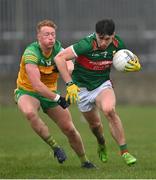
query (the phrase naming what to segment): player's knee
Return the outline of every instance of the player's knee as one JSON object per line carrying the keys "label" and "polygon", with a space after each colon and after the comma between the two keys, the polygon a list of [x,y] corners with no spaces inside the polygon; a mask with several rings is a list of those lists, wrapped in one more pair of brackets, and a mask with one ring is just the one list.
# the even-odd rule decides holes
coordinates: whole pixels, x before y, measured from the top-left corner
{"label": "player's knee", "polygon": [[75,137],[77,134],[77,130],[73,127],[69,127],[65,129],[65,133],[67,136],[71,138],[71,137]]}
{"label": "player's knee", "polygon": [[102,127],[103,127],[101,121],[95,121],[94,123],[90,124],[90,127],[93,131]]}
{"label": "player's knee", "polygon": [[37,118],[34,117],[36,117],[36,113],[32,110],[28,110],[24,112],[25,115],[28,120],[32,121]]}
{"label": "player's knee", "polygon": [[113,107],[105,107],[103,110],[105,116],[110,118],[114,116],[115,114],[115,108]]}

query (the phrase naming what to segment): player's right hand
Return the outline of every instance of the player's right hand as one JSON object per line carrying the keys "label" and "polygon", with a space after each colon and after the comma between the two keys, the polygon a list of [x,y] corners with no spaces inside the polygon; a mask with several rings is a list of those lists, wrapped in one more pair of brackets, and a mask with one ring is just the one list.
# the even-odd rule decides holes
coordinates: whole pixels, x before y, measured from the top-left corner
{"label": "player's right hand", "polygon": [[79,87],[75,84],[71,82],[69,85],[67,82],[66,89],[67,92],[66,97],[66,101],[68,101],[72,104],[73,103],[77,103],[75,102],[80,100],[79,99],[78,92],[80,91]]}
{"label": "player's right hand", "polygon": [[67,109],[65,108],[69,107],[70,103],[66,101],[64,97],[60,96],[60,97],[57,102],[63,109]]}
{"label": "player's right hand", "polygon": [[135,55],[135,57],[133,59],[129,60],[127,65],[126,65],[124,70],[127,72],[135,72],[140,70],[141,69],[141,65],[140,65],[138,57]]}

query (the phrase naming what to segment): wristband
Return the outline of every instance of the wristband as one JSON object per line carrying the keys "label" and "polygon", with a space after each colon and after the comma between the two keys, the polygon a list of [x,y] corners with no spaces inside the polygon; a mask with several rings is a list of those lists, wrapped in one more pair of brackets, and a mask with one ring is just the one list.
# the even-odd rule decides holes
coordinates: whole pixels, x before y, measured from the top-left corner
{"label": "wristband", "polygon": [[66,86],[70,86],[70,85],[74,84],[73,81],[70,81],[66,83]]}
{"label": "wristband", "polygon": [[59,94],[56,94],[56,97],[52,100],[55,102],[57,102],[59,100],[60,96]]}

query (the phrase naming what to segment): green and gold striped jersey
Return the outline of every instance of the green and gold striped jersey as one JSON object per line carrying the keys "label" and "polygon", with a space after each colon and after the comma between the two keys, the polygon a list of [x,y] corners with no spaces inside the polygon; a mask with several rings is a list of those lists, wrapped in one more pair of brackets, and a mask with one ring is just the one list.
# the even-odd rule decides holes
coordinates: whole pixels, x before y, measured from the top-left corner
{"label": "green and gold striped jersey", "polygon": [[58,41],[56,41],[52,51],[51,53],[46,55],[44,54],[43,53],[38,42],[34,42],[27,47],[24,52],[21,59],[20,68],[18,75],[17,82],[17,87],[26,90],[31,91],[35,91],[32,86],[29,80],[26,72],[25,65],[29,63],[31,64],[35,64],[38,66],[41,76],[41,81],[52,91],[57,89],[58,72],[56,69],[56,67],[54,61],[54,57],[62,50],[61,43]]}

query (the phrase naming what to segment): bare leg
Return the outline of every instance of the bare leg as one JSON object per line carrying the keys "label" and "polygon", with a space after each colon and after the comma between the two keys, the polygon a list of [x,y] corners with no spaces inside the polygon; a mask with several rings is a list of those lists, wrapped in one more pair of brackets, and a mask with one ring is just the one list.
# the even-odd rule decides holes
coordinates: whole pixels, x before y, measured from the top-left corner
{"label": "bare leg", "polygon": [[107,153],[105,142],[103,131],[103,125],[102,125],[98,111],[95,108],[90,111],[88,112],[83,112],[84,117],[85,117],[89,124],[90,128],[95,136],[97,140],[98,144],[98,151],[97,149],[98,155],[100,159],[103,163],[107,162],[108,158]]}
{"label": "bare leg", "polygon": [[96,101],[97,106],[101,109],[107,119],[109,123],[110,130],[113,137],[118,144],[119,145],[124,145],[125,143],[125,139],[124,130],[120,119],[115,110],[115,95],[113,89],[105,89],[97,96]]}
{"label": "bare leg", "polygon": [[103,145],[105,144],[105,140],[103,134],[103,126],[100,119],[99,114],[96,108],[92,109],[91,111],[87,112],[82,112],[83,115],[89,124],[90,128],[95,136],[99,144]]}
{"label": "bare leg", "polygon": [[85,153],[84,146],[81,137],[79,133],[76,129],[72,121],[71,116],[68,110],[69,109],[63,109],[59,106],[56,107],[51,109],[48,109],[47,113],[51,119],[53,119],[62,131],[67,137],[70,144],[73,149],[78,155],[79,157],[84,155]]}
{"label": "bare leg", "polygon": [[59,163],[63,163],[66,159],[66,156],[62,148],[60,148],[53,137],[49,132],[49,130],[47,126],[41,119],[38,114],[38,111],[40,106],[40,102],[35,98],[28,95],[24,95],[20,97],[18,101],[18,106],[19,108],[25,116],[30,123],[32,128],[47,144],[51,147],[54,152],[54,156],[58,158],[57,159]]}
{"label": "bare leg", "polygon": [[51,109],[48,109],[47,113],[51,119],[53,119],[58,126],[67,137],[70,145],[75,152],[78,156],[81,162],[81,167],[86,168],[93,168],[96,166],[90,162],[86,156],[84,146],[81,137],[79,133],[76,129],[72,121],[72,119],[68,109],[63,109],[59,106],[56,107]]}
{"label": "bare leg", "polygon": [[50,135],[47,125],[44,123],[38,115],[38,111],[40,106],[40,102],[35,98],[32,97],[28,95],[24,95],[20,97],[18,101],[18,106],[21,111],[25,116],[30,123],[32,128],[41,138],[45,139],[49,137]]}
{"label": "bare leg", "polygon": [[130,165],[135,163],[136,162],[136,158],[129,153],[127,147],[127,145],[125,139],[124,131],[121,120],[120,119],[115,110],[115,106],[116,100],[115,95],[113,89],[105,89],[97,96],[96,101],[97,106],[101,109],[107,119],[109,123],[110,130],[113,137],[117,143],[119,145],[121,154],[123,159],[127,165]]}

